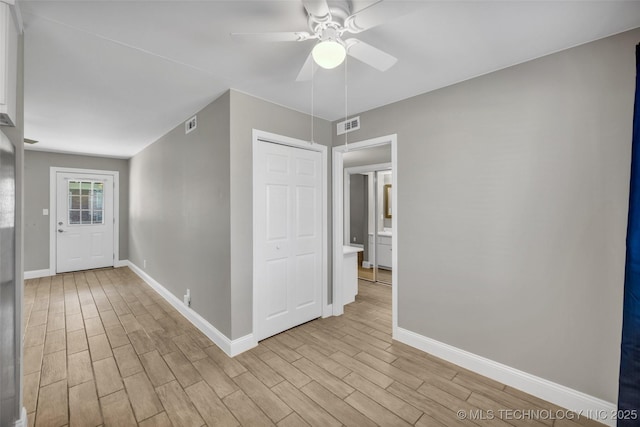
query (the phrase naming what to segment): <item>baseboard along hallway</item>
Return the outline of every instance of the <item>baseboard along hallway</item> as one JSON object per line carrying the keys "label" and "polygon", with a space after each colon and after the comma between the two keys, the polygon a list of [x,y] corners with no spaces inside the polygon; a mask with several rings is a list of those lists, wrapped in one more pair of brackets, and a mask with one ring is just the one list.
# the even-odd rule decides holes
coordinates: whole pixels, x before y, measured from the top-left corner
{"label": "baseboard along hallway", "polygon": [[[281,426],[400,425],[411,426],[513,425],[550,426],[534,420],[497,419],[498,410],[563,411],[559,407],[466,370],[391,339],[391,288],[360,280],[357,301],[346,306],[344,316],[315,320],[260,342],[258,346],[231,359],[128,268],[124,267],[79,272],[26,280],[25,297],[24,401],[30,426],[104,426],[152,425],[197,426],[276,425]],[[597,425],[594,421],[575,416],[572,420],[555,421],[554,426]],[[497,418],[471,422],[468,417],[491,411]]]}

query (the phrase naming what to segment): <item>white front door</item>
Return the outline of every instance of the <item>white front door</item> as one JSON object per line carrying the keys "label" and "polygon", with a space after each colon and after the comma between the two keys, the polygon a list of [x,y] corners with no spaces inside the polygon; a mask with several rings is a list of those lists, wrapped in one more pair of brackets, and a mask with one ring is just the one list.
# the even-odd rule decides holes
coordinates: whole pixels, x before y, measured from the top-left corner
{"label": "white front door", "polygon": [[79,173],[78,174],[58,172],[56,176],[56,190],[57,198],[56,203],[56,273],[76,271],[110,266],[114,266],[114,180],[112,175],[91,174]]}
{"label": "white front door", "polygon": [[254,198],[255,250],[254,271],[256,307],[255,336],[260,340],[321,316],[322,312],[322,270],[323,266],[322,243],[322,184],[322,157],[320,152],[265,142],[260,142],[254,146]]}

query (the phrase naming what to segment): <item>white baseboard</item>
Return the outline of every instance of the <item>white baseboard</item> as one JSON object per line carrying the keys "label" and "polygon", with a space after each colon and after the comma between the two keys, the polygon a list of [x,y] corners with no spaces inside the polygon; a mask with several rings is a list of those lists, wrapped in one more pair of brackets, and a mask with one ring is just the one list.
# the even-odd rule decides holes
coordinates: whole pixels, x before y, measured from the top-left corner
{"label": "white baseboard", "polygon": [[126,265],[162,296],[168,302],[204,334],[210,339],[230,357],[235,356],[254,347],[258,344],[252,333],[234,340],[228,338],[194,310],[184,304],[183,301],[174,295],[163,286],[136,265],[129,261],[119,261]]}
{"label": "white baseboard", "polygon": [[246,351],[259,345],[252,333],[236,339],[231,341],[230,342],[230,350],[228,353],[226,349],[223,349],[231,358]]}
{"label": "white baseboard", "polygon": [[562,385],[550,381],[516,369],[432,339],[402,328],[398,327],[394,335],[394,339],[487,377],[530,394],[559,406],[573,411],[587,417],[601,416],[608,419],[597,419],[596,421],[612,426],[616,426],[616,421],[603,416],[614,412],[617,408],[616,404],[608,402]]}
{"label": "white baseboard", "polygon": [[325,306],[322,313],[322,318],[325,318],[333,316],[333,305],[331,304],[329,304]]}
{"label": "white baseboard", "polygon": [[27,412],[25,408],[26,407],[22,407],[21,414],[21,418],[15,421],[14,423],[14,427],[28,427],[28,419]]}
{"label": "white baseboard", "polygon": [[51,275],[51,273],[49,269],[48,268],[46,269],[27,271],[24,272],[24,280],[33,279],[44,277],[47,277]]}
{"label": "white baseboard", "polygon": [[[24,280],[52,276],[56,274],[54,270],[48,268],[46,269],[27,271],[24,272]],[[114,267],[120,267],[129,266],[130,264],[128,260],[118,260],[114,262]]]}

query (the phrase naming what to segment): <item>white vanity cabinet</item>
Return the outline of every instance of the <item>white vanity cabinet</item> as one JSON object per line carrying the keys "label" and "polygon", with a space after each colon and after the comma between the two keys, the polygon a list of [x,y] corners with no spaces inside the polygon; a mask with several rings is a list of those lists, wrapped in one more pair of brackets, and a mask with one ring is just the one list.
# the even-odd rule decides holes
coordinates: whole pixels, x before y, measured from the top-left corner
{"label": "white vanity cabinet", "polygon": [[353,303],[358,292],[358,265],[357,256],[358,252],[362,252],[363,248],[348,246],[343,246],[343,253],[344,257],[343,262],[343,304]]}
{"label": "white vanity cabinet", "polygon": [[385,236],[378,234],[377,253],[377,259],[379,267],[391,269],[392,267],[392,236]]}
{"label": "white vanity cabinet", "polygon": [[0,0],[0,125],[7,126],[15,126],[16,122],[16,96],[17,78],[18,28],[14,16],[13,6]]}

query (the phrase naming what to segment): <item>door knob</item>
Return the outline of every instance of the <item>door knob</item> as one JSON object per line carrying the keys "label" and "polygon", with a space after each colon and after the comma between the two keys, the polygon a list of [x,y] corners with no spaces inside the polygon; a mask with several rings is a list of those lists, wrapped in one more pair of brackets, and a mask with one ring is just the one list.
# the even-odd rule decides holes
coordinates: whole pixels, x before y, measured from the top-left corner
{"label": "door knob", "polygon": [[61,229],[58,229],[59,234],[60,233],[63,233],[65,231]]}
{"label": "door knob", "polygon": [[61,225],[59,226],[63,225],[63,223],[61,220],[59,223],[58,221],[58,225]]}

